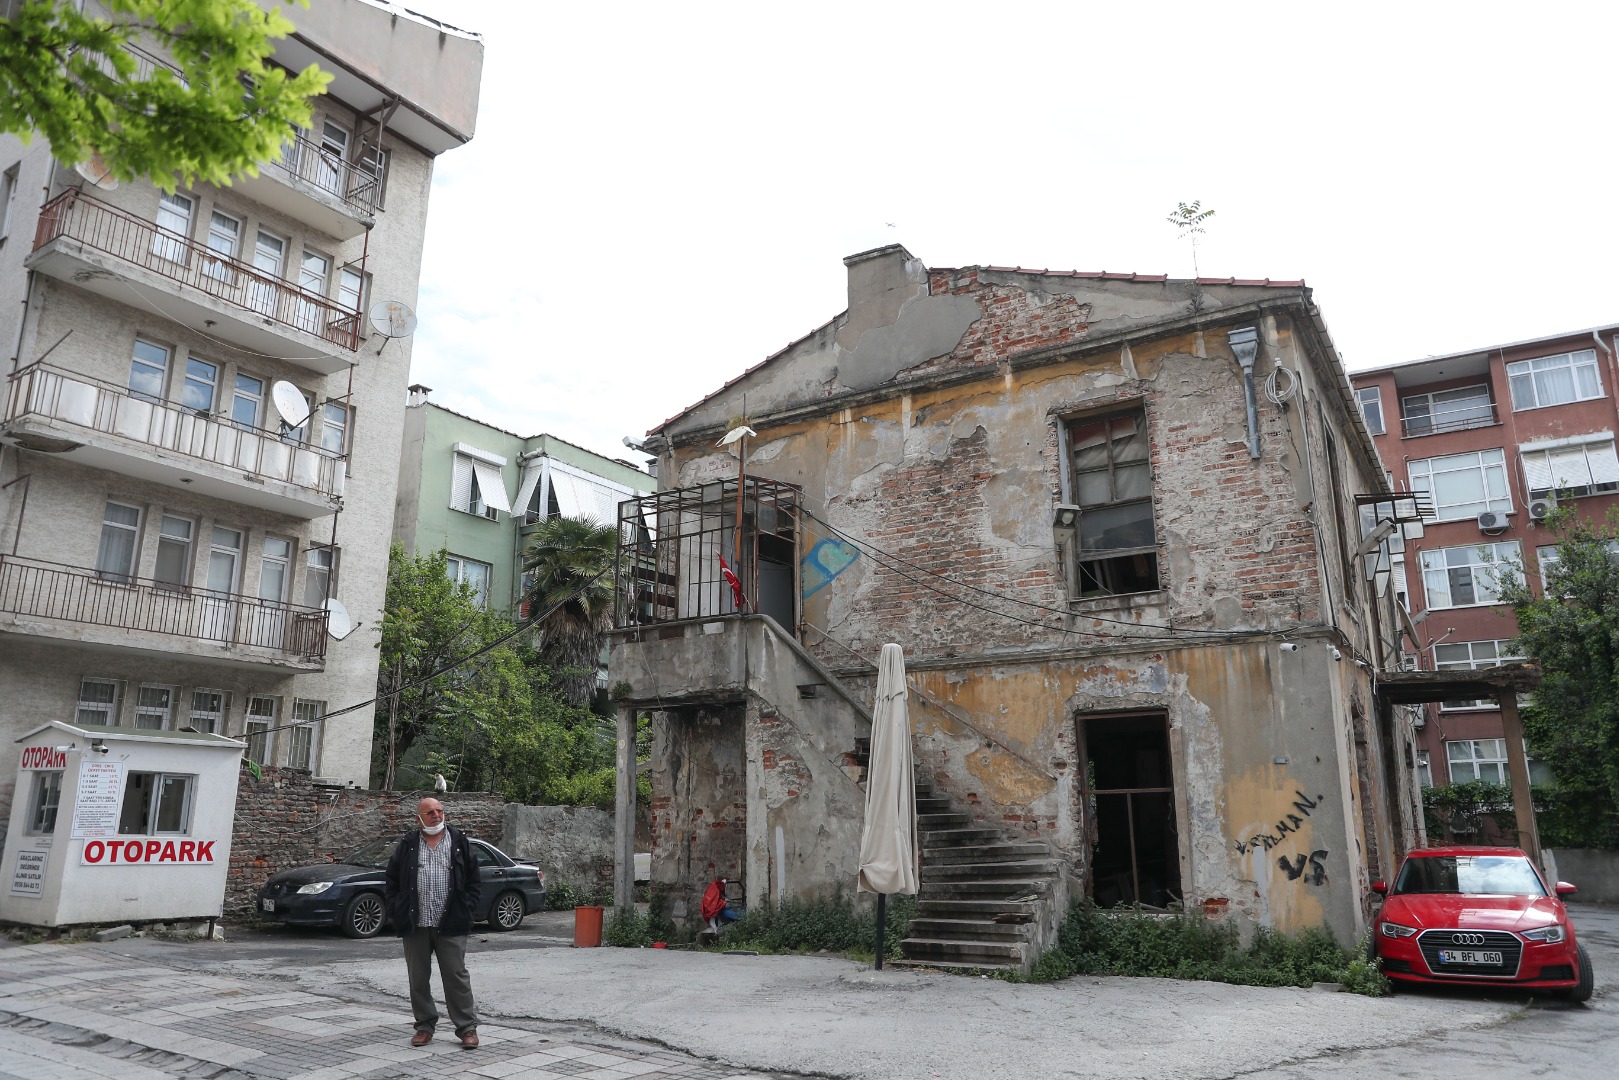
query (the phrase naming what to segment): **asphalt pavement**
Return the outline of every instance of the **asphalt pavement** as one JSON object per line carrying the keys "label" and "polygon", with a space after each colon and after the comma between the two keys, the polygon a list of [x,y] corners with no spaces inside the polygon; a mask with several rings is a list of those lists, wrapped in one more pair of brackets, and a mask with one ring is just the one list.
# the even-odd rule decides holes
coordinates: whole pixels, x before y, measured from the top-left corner
{"label": "asphalt pavement", "polygon": [[[1619,1052],[1619,910],[1573,905],[1574,922],[1596,961],[1597,995],[1587,1006],[1498,992],[1421,991],[1375,1000],[1323,989],[1272,989],[1150,979],[1084,977],[1033,985],[892,969],[882,971],[834,957],[729,955],[675,950],[573,949],[567,913],[534,917],[516,934],[478,936],[468,949],[474,986],[483,1012],[485,1048],[465,1053],[441,1038],[426,1052],[411,1052],[403,964],[394,941],[356,942],[310,933],[227,933],[228,942],[129,940],[101,945],[0,947],[0,1078],[116,1077],[301,1078],[468,1076],[550,1078],[831,1076],[879,1080],[1030,1077],[1287,1078],[1387,1075],[1611,1077]],[[98,1061],[118,1064],[117,1070],[76,1072]],[[56,1072],[18,1071],[13,1061]]]}

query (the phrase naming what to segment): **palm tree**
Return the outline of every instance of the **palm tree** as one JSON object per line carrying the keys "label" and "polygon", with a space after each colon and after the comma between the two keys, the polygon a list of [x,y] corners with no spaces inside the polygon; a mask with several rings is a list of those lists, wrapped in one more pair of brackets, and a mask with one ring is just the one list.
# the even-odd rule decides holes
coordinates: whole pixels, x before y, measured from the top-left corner
{"label": "palm tree", "polygon": [[540,653],[557,665],[559,688],[570,705],[587,708],[596,694],[598,664],[604,635],[613,617],[614,584],[612,574],[617,542],[617,528],[587,520],[556,516],[544,520],[532,534],[524,556],[524,569],[534,576],[525,598],[534,616],[544,616],[535,625]]}

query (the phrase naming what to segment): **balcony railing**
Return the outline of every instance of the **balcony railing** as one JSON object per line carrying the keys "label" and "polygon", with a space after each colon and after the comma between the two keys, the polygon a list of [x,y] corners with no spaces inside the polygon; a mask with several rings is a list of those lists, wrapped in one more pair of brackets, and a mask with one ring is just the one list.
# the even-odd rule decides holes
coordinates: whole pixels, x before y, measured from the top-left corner
{"label": "balcony railing", "polygon": [[365,163],[351,163],[321,146],[301,132],[295,132],[284,146],[279,159],[266,163],[265,168],[284,177],[308,184],[340,200],[357,212],[366,215],[374,215],[381,206],[381,167]]}
{"label": "balcony railing", "polygon": [[103,627],[260,648],[287,658],[309,661],[325,658],[327,612],[230,593],[181,587],[174,584],[0,554],[0,611],[28,617],[68,621]]}
{"label": "balcony railing", "polygon": [[239,307],[258,317],[323,338],[352,351],[359,345],[360,315],[327,299],[161,227],[71,189],[50,200],[41,210],[34,246],[36,251],[59,239],[68,238]]}
{"label": "balcony railing", "polygon": [[1487,405],[1479,405],[1435,415],[1402,417],[1402,433],[1405,438],[1465,430],[1495,425],[1499,423],[1496,404],[1492,402]]}
{"label": "balcony railing", "polygon": [[193,457],[261,478],[277,480],[328,496],[342,495],[346,458],[323,448],[285,441],[271,433],[170,403],[137,396],[120,387],[37,362],[9,376],[1,422],[8,423],[32,415],[85,428]]}

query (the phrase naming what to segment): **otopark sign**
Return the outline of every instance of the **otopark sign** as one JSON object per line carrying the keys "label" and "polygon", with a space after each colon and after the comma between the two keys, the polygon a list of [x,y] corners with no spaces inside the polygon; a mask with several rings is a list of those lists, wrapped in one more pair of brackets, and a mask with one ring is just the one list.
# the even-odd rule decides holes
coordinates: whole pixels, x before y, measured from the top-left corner
{"label": "otopark sign", "polygon": [[149,865],[212,864],[214,860],[214,846],[217,841],[136,839],[128,840],[98,840],[86,840],[81,851],[81,864],[86,865],[136,864]]}

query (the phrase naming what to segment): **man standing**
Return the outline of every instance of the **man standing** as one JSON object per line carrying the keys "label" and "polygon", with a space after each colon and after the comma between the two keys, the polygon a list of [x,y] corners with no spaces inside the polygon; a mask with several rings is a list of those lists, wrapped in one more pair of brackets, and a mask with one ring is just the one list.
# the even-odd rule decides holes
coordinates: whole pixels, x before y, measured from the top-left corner
{"label": "man standing", "polygon": [[401,837],[385,871],[384,899],[394,930],[403,940],[415,1029],[410,1045],[420,1047],[431,1041],[439,1016],[431,990],[431,958],[436,956],[448,1014],[463,1048],[478,1047],[476,1008],[465,958],[466,941],[480,897],[481,885],[476,861],[468,837],[458,829],[447,828],[441,803],[428,796],[419,801],[417,819],[421,829]]}

